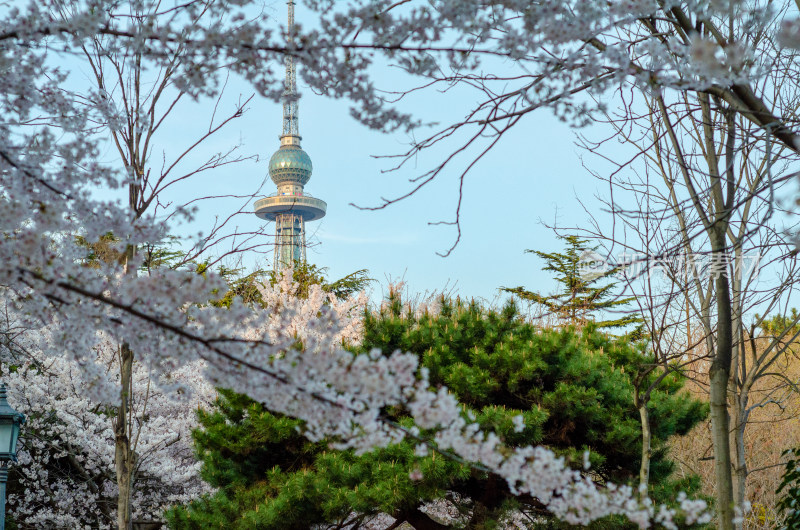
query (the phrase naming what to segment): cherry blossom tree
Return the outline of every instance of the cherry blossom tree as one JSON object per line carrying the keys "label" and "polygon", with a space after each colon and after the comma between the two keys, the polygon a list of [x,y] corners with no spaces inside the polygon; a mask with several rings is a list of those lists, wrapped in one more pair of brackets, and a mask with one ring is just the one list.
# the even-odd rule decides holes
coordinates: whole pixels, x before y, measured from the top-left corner
{"label": "cherry blossom tree", "polygon": [[[226,152],[211,152],[195,167],[185,162],[233,121],[242,116],[251,98],[237,102],[230,114],[223,114],[224,104],[221,90],[207,128],[198,127],[180,140],[186,147],[173,154],[158,148],[164,137],[162,131],[178,113],[187,94],[176,86],[174,75],[185,57],[180,45],[155,61],[139,49],[120,50],[105,36],[97,35],[76,47],[77,56],[70,59],[85,66],[91,73],[89,85],[84,91],[61,88],[66,97],[70,98],[76,111],[83,111],[87,118],[81,133],[111,144],[119,157],[116,165],[127,178],[127,215],[134,221],[145,215],[170,217],[178,215],[213,197],[193,196],[178,205],[171,204],[163,197],[166,191],[209,171],[217,170],[252,157],[238,155],[239,146],[233,146]],[[117,450],[114,460],[117,474],[119,528],[129,527],[133,476],[137,467],[130,413],[133,408],[133,366],[135,355],[125,340],[120,337],[120,362],[115,365],[120,372],[119,404],[114,419]],[[209,249],[221,247],[223,242],[234,241],[229,250],[215,259],[251,246],[254,234],[225,233],[225,225],[233,218],[246,212],[241,208],[218,223],[209,234],[200,237],[182,257],[184,262],[208,254]],[[158,23],[158,4],[134,4],[129,5],[124,14],[133,30],[138,31],[144,23]],[[109,252],[128,275],[136,275],[140,271],[132,259],[141,246],[119,238],[119,252]],[[43,5],[52,20],[66,24],[80,13],[82,5],[54,0]],[[194,22],[202,26],[213,24],[202,9],[196,13]],[[38,116],[33,122],[59,127],[45,116]],[[242,196],[243,206],[247,211],[253,195]]]}
{"label": "cherry blossom tree", "polygon": [[[26,413],[27,422],[20,439],[18,453],[19,465],[12,467],[12,486],[8,500],[9,510],[18,528],[116,528],[119,490],[115,468],[115,403],[119,385],[119,346],[108,337],[101,336],[95,349],[78,358],[61,351],[46,328],[22,331],[25,323],[13,318],[5,318],[2,325],[3,330],[16,330],[14,341],[1,348],[3,378],[10,389],[9,400],[15,408]],[[191,430],[196,427],[196,409],[210,405],[217,393],[204,379],[202,361],[182,366],[168,375],[155,375],[143,364],[134,362],[132,378],[134,394],[129,418],[136,464],[131,480],[133,519],[141,523],[160,520],[164,509],[175,503],[185,502],[209,491],[210,487],[201,480],[191,441]],[[90,364],[105,367],[105,377],[86,379],[84,367]]]}

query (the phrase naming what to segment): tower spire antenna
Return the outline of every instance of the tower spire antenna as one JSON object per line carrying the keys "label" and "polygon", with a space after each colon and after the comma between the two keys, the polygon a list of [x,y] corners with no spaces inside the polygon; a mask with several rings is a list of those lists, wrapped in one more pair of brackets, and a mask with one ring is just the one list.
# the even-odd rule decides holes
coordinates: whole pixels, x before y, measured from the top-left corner
{"label": "tower spire antenna", "polygon": [[294,137],[299,145],[298,101],[299,97],[296,88],[296,71],[295,62],[293,54],[294,40],[294,8],[295,4],[294,0],[288,0],[287,49],[285,60],[286,72],[285,87],[283,95],[283,129],[281,138]]}

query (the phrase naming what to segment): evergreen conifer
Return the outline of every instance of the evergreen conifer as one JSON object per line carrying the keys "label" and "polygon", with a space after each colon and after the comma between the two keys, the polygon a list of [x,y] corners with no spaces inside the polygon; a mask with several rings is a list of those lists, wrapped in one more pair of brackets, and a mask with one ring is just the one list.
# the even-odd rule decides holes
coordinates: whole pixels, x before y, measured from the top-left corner
{"label": "evergreen conifer", "polygon": [[561,285],[560,291],[552,295],[545,295],[528,290],[521,286],[512,288],[505,287],[501,290],[514,294],[520,298],[542,306],[549,312],[569,324],[579,326],[591,321],[598,328],[618,328],[641,322],[641,318],[638,314],[627,312],[620,317],[603,320],[595,320],[598,314],[603,311],[621,310],[635,299],[631,297],[619,298],[613,292],[618,283],[608,280],[616,272],[615,268],[597,265],[600,257],[596,252],[598,247],[588,247],[589,241],[574,235],[557,236],[566,243],[565,251],[549,253],[537,250],[525,250],[535,254],[547,263],[541,270],[552,272],[556,281]]}
{"label": "evergreen conifer", "polygon": [[[630,375],[644,359],[642,346],[598,332],[592,325],[582,329],[541,329],[524,320],[512,302],[497,311],[457,300],[440,299],[438,312],[413,312],[394,291],[381,310],[366,313],[364,341],[352,350],[362,352],[377,348],[389,353],[397,349],[418,354],[433,383],[447,386],[473,413],[482,427],[495,431],[508,445],[544,444],[563,455],[576,469],[582,469],[584,451],[589,451],[593,481],[631,482],[638,474],[641,437]],[[305,529],[320,525],[343,525],[348,521],[357,528],[375,514],[386,513],[419,529],[446,527],[419,510],[423,502],[446,498],[459,510],[470,528],[493,528],[512,508],[547,519],[548,515],[534,499],[514,497],[502,480],[433,452],[423,458],[415,455],[415,443],[407,441],[359,456],[350,451],[332,451],[326,442],[311,443],[300,435],[301,422],[270,413],[260,404],[231,391],[222,390],[214,411],[200,413],[201,429],[195,433],[196,449],[203,462],[203,477],[219,490],[215,494],[168,512],[169,526],[180,529]],[[668,478],[673,466],[666,456],[666,442],[671,435],[687,433],[706,413],[705,406],[680,390],[683,384],[678,375],[669,375],[654,393],[651,408],[653,435],[652,483],[658,488],[674,489]],[[401,409],[386,413],[410,427]],[[525,428],[516,433],[513,417],[523,415]],[[625,528],[621,521],[605,522],[607,528]]]}

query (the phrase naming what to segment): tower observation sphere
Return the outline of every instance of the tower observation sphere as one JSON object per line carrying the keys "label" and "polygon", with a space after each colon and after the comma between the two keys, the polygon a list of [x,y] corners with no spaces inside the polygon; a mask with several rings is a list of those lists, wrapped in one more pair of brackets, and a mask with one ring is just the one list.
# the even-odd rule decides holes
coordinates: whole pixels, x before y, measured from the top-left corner
{"label": "tower observation sphere", "polygon": [[[321,219],[325,216],[327,206],[325,202],[305,192],[304,187],[310,179],[313,168],[310,157],[300,146],[298,119],[298,95],[296,91],[296,71],[293,58],[290,53],[286,57],[286,79],[283,97],[283,133],[280,137],[280,147],[271,157],[268,167],[269,174],[278,191],[256,201],[254,205],[255,214],[262,219],[275,222],[274,272],[279,273],[282,269],[294,267],[295,262],[306,262],[306,249],[305,222]],[[288,23],[287,42],[291,47],[294,22],[294,0],[288,0]]]}

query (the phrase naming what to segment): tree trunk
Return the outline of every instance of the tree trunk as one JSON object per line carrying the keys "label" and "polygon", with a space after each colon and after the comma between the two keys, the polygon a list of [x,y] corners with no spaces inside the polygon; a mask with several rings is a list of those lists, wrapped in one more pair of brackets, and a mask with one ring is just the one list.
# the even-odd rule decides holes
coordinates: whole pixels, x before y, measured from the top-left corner
{"label": "tree trunk", "polygon": [[[127,342],[123,342],[120,348],[119,360],[120,364],[120,401],[118,406],[116,421],[114,425],[115,435],[115,468],[119,493],[117,505],[117,518],[118,530],[132,530],[132,524],[131,502],[133,487],[133,477],[136,463],[132,444],[131,419],[133,399],[132,372],[134,354]],[[128,245],[125,251],[125,274],[136,275],[136,268],[132,266],[135,250],[134,246]],[[131,205],[135,205],[136,190],[131,186]]]}
{"label": "tree trunk", "polygon": [[638,404],[640,416],[642,432],[642,441],[641,460],[639,480],[639,490],[640,498],[644,498],[648,494],[649,482],[649,477],[651,454],[651,432],[649,420],[649,410],[646,402]]}
{"label": "tree trunk", "polygon": [[[718,530],[733,530],[734,504],[730,442],[730,421],[728,409],[728,386],[731,372],[732,352],[732,312],[728,276],[724,267],[717,271],[715,283],[717,310],[717,341],[715,354],[710,369],[710,409],[716,481],[717,525]],[[718,264],[725,262],[724,230],[720,229],[723,224],[718,220],[713,234],[711,259]]]}
{"label": "tree trunk", "polygon": [[736,399],[733,414],[733,445],[735,457],[734,473],[735,477],[734,488],[734,498],[737,506],[743,507],[745,500],[747,478],[749,473],[747,466],[745,446],[744,438],[747,424],[747,416],[746,409],[748,401],[747,389],[743,389],[741,395]]}
{"label": "tree trunk", "polygon": [[[731,380],[730,378],[733,428],[731,433],[734,456],[734,498],[736,506],[743,507],[745,502],[746,484],[749,472],[747,466],[745,444],[744,438],[748,419],[749,392],[751,376],[747,369],[746,346],[742,316],[742,272],[743,254],[741,245],[732,240],[730,244],[736,244],[733,271],[734,275],[730,283],[732,297],[731,301],[732,313],[732,331],[734,342],[732,349]],[[741,524],[737,524],[737,528],[741,528]],[[751,370],[757,369],[752,365]]]}
{"label": "tree trunk", "polygon": [[128,530],[132,529],[131,505],[133,474],[135,465],[129,429],[131,411],[129,407],[132,396],[132,373],[133,353],[125,342],[120,349],[120,373],[121,379],[120,399],[115,426],[115,461],[116,475],[119,492],[117,507],[117,516],[118,530]]}

